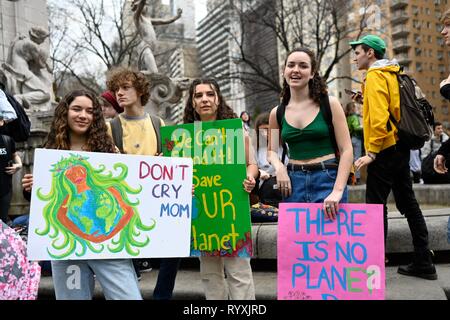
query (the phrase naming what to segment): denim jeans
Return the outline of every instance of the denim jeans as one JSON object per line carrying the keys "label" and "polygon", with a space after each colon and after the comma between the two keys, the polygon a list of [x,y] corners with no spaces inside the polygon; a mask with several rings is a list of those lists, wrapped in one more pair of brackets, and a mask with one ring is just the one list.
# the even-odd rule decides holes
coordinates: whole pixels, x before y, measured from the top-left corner
{"label": "denim jeans", "polygon": [[170,300],[172,297],[173,289],[174,289],[177,272],[182,258],[162,258],[160,263],[160,267],[159,271],[156,285],[153,294],[153,300]]}
{"label": "denim jeans", "polygon": [[[362,141],[361,137],[353,136],[351,138],[353,148],[353,152],[354,160],[355,161],[361,157],[362,155]],[[355,172],[355,177],[358,179],[360,179],[361,172],[358,170],[356,171]]]}
{"label": "denim jeans", "polygon": [[142,300],[137,278],[132,263],[130,259],[106,259],[104,260],[82,260],[52,261],[52,274],[56,298],[58,300],[91,300],[94,292],[94,274],[102,287],[104,295],[107,300]]}
{"label": "denim jeans", "polygon": [[[292,191],[291,195],[283,200],[283,202],[310,203],[320,203],[324,202],[325,198],[329,196],[333,189],[337,175],[337,169],[331,168],[310,171],[310,170],[301,171],[303,170],[293,171],[289,170],[288,173],[291,181]],[[340,203],[348,203],[348,191],[346,186]],[[325,163],[335,163],[335,159],[333,159],[322,162]]]}
{"label": "denim jeans", "polygon": [[369,164],[367,170],[366,203],[371,204],[384,204],[384,225],[385,241],[386,243],[388,228],[388,213],[386,205],[389,194],[392,190],[396,205],[400,213],[406,217],[412,237],[414,247],[416,251],[424,251],[428,250],[428,232],[425,220],[415,196],[410,175],[410,169],[409,165],[410,155],[410,150],[398,144],[382,151],[377,154],[376,160]]}

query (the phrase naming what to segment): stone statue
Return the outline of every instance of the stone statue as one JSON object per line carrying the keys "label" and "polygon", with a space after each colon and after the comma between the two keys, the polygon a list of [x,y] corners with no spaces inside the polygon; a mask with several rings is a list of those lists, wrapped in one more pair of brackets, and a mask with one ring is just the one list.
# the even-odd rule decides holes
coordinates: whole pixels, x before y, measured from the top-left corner
{"label": "stone statue", "polygon": [[182,14],[182,9],[177,9],[177,15],[169,18],[151,18],[149,8],[145,0],[133,0],[131,4],[135,26],[139,35],[142,40],[142,44],[140,50],[138,65],[139,70],[148,77],[151,83],[150,94],[150,100],[149,105],[150,109],[157,109],[161,104],[166,103],[174,104],[179,102],[182,97],[183,93],[189,87],[189,79],[184,78],[176,79],[172,79],[165,75],[158,73],[158,69],[155,60],[154,53],[157,43],[157,39],[154,27],[156,25],[164,25],[172,23],[180,18]]}
{"label": "stone statue", "polygon": [[48,62],[49,54],[47,50],[41,45],[49,35],[47,31],[40,27],[32,27],[29,31],[29,37],[22,35],[17,36],[11,44],[6,62],[2,64],[3,70],[0,71],[1,81],[6,87],[23,106],[34,111],[47,111],[51,108],[52,92],[52,77],[51,68]]}
{"label": "stone statue", "polygon": [[138,66],[141,71],[147,71],[148,74],[157,73],[158,71],[153,52],[155,51],[157,39],[153,25],[164,25],[169,24],[179,19],[182,14],[182,9],[177,9],[177,15],[169,18],[160,19],[150,17],[148,7],[145,0],[132,0],[131,8],[134,13],[133,18],[138,33],[145,44],[140,53]]}

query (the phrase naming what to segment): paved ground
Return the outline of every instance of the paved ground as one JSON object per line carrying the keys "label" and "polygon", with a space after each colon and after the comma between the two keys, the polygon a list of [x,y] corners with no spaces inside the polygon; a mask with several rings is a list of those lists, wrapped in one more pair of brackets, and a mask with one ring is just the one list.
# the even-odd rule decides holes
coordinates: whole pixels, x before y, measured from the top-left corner
{"label": "paved ground", "polygon": [[[386,300],[445,300],[450,297],[450,245],[446,242],[447,230],[447,218],[450,214],[450,208],[443,208],[438,205],[422,206],[424,211],[430,235],[430,249],[439,250],[436,256],[437,269],[439,277],[438,281],[432,281],[409,277],[398,274],[396,264],[404,263],[404,261],[400,262],[398,257],[405,256],[406,260],[410,259],[412,250],[410,234],[406,219],[399,214],[393,204],[388,204],[389,212],[389,231],[387,251],[388,255],[392,254],[391,265],[386,268]],[[251,265],[255,264],[254,273],[256,296],[258,300],[276,300],[276,274],[275,270],[276,246],[276,226],[273,231],[272,237],[268,236],[271,230],[266,230],[258,240],[266,250],[273,245],[273,253],[264,255],[261,251],[260,256],[265,259],[254,259]],[[174,292],[174,299],[204,300],[204,296],[199,275],[198,262],[186,265],[179,271]],[[151,299],[157,276],[157,269],[143,274],[142,280],[140,281],[141,291],[146,301]],[[53,286],[51,277],[42,277],[39,293],[39,299],[50,299],[54,298]],[[96,284],[96,297],[102,298],[101,289]],[[269,262],[265,265],[263,261]]]}
{"label": "paved ground", "polygon": [[[397,266],[387,267],[386,272],[386,287],[387,289],[386,300],[447,300],[444,289],[448,291],[450,287],[450,264],[440,264],[436,265],[439,277],[436,281],[425,280],[417,278],[403,276],[397,273]],[[174,292],[174,299],[189,300],[204,300],[203,291],[198,270],[193,269],[179,271]],[[276,272],[264,272],[258,271],[254,273],[256,296],[258,300],[276,300]],[[141,291],[145,299],[151,299],[157,276],[157,269],[142,274],[143,276],[140,282]],[[40,298],[48,299],[53,297],[53,289],[51,277],[43,277],[41,281],[41,285],[39,290]],[[96,284],[96,296],[101,298],[101,292],[100,287]]]}

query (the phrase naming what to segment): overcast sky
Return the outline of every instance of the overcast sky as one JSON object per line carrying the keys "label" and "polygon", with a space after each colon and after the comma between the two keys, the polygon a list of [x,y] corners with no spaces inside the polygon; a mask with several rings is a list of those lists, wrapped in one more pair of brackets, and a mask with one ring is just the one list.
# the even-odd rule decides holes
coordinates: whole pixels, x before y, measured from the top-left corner
{"label": "overcast sky", "polygon": [[206,14],[206,1],[208,0],[195,0],[196,12],[196,23],[198,23]]}
{"label": "overcast sky", "polygon": [[[195,0],[194,2],[196,10],[196,15],[195,19],[196,21],[196,25],[206,14],[206,4],[207,0]],[[170,0],[162,0],[162,3],[168,5],[170,4]]]}

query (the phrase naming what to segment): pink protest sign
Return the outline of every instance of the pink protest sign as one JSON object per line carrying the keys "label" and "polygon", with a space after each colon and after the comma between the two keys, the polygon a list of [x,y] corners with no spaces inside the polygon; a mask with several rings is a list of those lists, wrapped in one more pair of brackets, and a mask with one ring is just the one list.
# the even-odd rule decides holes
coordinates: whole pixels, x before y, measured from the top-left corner
{"label": "pink protest sign", "polygon": [[383,211],[382,205],[366,204],[341,204],[337,218],[333,221],[325,219],[322,208],[324,204],[300,203],[281,203],[279,209],[278,232],[278,300],[320,300],[335,299],[358,300],[384,300],[385,294],[384,242]]}

